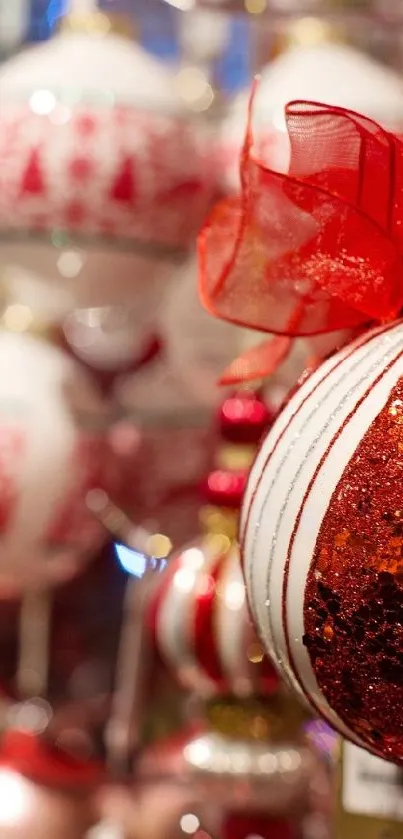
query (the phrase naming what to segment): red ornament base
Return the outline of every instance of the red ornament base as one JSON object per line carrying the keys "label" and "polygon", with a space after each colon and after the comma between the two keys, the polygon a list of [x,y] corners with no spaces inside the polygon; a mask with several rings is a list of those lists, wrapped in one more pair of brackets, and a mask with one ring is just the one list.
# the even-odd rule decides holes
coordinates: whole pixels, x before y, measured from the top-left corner
{"label": "red ornament base", "polygon": [[297,839],[297,835],[293,826],[287,821],[283,819],[278,819],[268,818],[267,815],[234,813],[226,816],[221,831],[222,839],[255,839],[292,839]]}

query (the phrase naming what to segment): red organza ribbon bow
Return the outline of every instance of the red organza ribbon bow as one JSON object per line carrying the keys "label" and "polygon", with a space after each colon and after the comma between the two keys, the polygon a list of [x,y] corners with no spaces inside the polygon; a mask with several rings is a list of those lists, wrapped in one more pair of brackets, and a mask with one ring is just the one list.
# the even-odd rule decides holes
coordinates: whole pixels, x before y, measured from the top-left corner
{"label": "red organza ribbon bow", "polygon": [[291,148],[290,168],[287,175],[275,172],[253,156],[253,142],[250,119],[241,162],[242,191],[240,196],[223,200],[214,209],[199,237],[200,286],[203,303],[214,315],[252,329],[273,333],[278,337],[254,349],[232,366],[232,380],[258,377],[273,371],[287,354],[293,337],[317,335],[342,329],[354,329],[371,322],[392,320],[403,307],[403,142],[366,117],[344,109],[310,102],[291,102],[285,109]]}

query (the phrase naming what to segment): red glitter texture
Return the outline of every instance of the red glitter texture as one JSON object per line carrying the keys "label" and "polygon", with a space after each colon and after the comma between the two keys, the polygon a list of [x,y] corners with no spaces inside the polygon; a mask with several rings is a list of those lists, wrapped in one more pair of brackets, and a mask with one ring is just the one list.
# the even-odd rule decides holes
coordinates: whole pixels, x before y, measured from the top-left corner
{"label": "red glitter texture", "polygon": [[329,703],[346,723],[371,749],[387,759],[403,765],[403,380],[399,380],[383,408],[362,440],[334,492],[319,534],[305,593],[305,641],[318,682]]}

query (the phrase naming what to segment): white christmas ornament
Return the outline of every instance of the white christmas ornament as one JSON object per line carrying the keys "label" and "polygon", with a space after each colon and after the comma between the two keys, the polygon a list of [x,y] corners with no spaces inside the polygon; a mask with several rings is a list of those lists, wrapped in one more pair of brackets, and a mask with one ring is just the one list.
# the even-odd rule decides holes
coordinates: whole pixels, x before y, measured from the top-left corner
{"label": "white christmas ornament", "polygon": [[171,413],[174,405],[174,411],[209,410],[220,401],[221,395],[218,380],[224,369],[244,350],[246,340],[258,342],[262,337],[209,316],[200,302],[197,286],[197,268],[196,259],[193,255],[175,274],[165,293],[161,294],[155,322],[157,334],[162,337],[163,351],[160,361],[156,361],[152,366],[122,379],[117,390],[117,397],[126,412],[134,414],[146,406],[148,412],[155,415]]}
{"label": "white christmas ornament", "polygon": [[344,736],[361,746],[391,760],[402,761],[401,718],[402,673],[400,635],[395,635],[403,607],[401,587],[401,564],[402,533],[401,518],[403,329],[401,322],[366,333],[322,364],[291,398],[264,442],[253,467],[244,502],[241,527],[246,578],[250,602],[260,636],[274,662],[293,687]]}
{"label": "white christmas ornament", "polygon": [[205,165],[206,135],[188,111],[176,85],[176,76],[135,44],[112,32],[102,37],[81,32],[70,32],[15,57],[0,70],[0,238],[0,265],[7,269],[7,279],[12,281],[24,271],[35,281],[44,279],[70,293],[70,305],[99,306],[143,298],[152,310],[156,300],[156,285],[164,280],[172,258],[184,253],[195,235],[210,200],[214,183],[212,167]]}
{"label": "white christmas ornament", "polygon": [[166,352],[171,370],[175,372],[192,402],[209,408],[221,398],[218,382],[219,377],[234,358],[244,350],[248,341],[256,343],[261,339],[255,332],[248,331],[211,317],[205,310],[200,300],[197,285],[197,260],[193,257],[183,268],[168,290],[164,307],[161,311],[161,321],[162,333],[166,341]]}
{"label": "white christmas ornament", "polygon": [[[398,131],[403,125],[403,83],[401,78],[394,72],[348,46],[328,43],[310,47],[296,47],[286,52],[267,66],[262,72],[253,108],[253,124],[256,154],[277,171],[287,171],[290,151],[284,111],[285,105],[292,100],[304,100],[345,107],[366,115],[389,128]],[[239,189],[239,170],[240,154],[245,135],[250,90],[238,94],[222,126],[219,144],[220,169],[224,189],[231,192]]]}
{"label": "white christmas ornament", "polygon": [[0,582],[2,586],[37,587],[62,581],[74,575],[105,539],[103,529],[86,507],[86,495],[93,488],[109,488],[110,473],[103,428],[107,419],[104,405],[90,380],[67,354],[43,341],[27,335],[0,332]]}

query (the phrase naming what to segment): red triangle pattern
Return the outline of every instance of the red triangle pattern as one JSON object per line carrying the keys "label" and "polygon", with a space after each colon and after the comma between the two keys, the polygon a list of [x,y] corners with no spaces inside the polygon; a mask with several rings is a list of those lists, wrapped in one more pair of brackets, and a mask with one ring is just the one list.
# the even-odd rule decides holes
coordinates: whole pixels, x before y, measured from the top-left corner
{"label": "red triangle pattern", "polygon": [[132,204],[135,202],[137,195],[137,187],[134,169],[134,163],[132,157],[126,157],[123,161],[116,179],[112,187],[111,194],[111,198],[116,201],[121,203]]}
{"label": "red triangle pattern", "polygon": [[21,182],[21,195],[31,194],[32,195],[43,195],[46,191],[45,183],[38,149],[34,149],[31,154]]}
{"label": "red triangle pattern", "polygon": [[[48,206],[53,195],[53,180],[47,169],[46,148],[35,147],[31,150],[21,176],[17,198],[19,202],[33,198],[42,199],[45,211],[31,218],[31,226],[38,230],[43,230],[53,223],[52,212]],[[79,227],[94,217],[94,209],[81,190],[78,196],[76,187],[86,184],[98,186],[96,167],[90,155],[86,157],[72,157],[66,164],[66,171],[61,173],[61,179],[67,178],[67,187],[73,194],[69,200],[62,201],[61,211],[64,223],[73,228]],[[150,200],[150,218],[154,211],[158,219],[158,212],[164,214],[168,208],[182,215],[185,208],[186,219],[182,220],[181,236],[187,236],[186,221],[192,225],[193,215],[193,205],[197,205],[203,193],[203,182],[196,177],[173,185],[163,186],[164,177],[156,181],[162,181],[160,188]],[[141,197],[138,179],[136,156],[123,152],[114,174],[106,188],[105,210],[108,214],[108,200],[117,207],[135,209]],[[112,237],[118,234],[115,222],[105,219],[103,233]],[[95,217],[96,224],[102,226],[102,219]],[[59,200],[54,195],[54,203],[59,207]]]}

